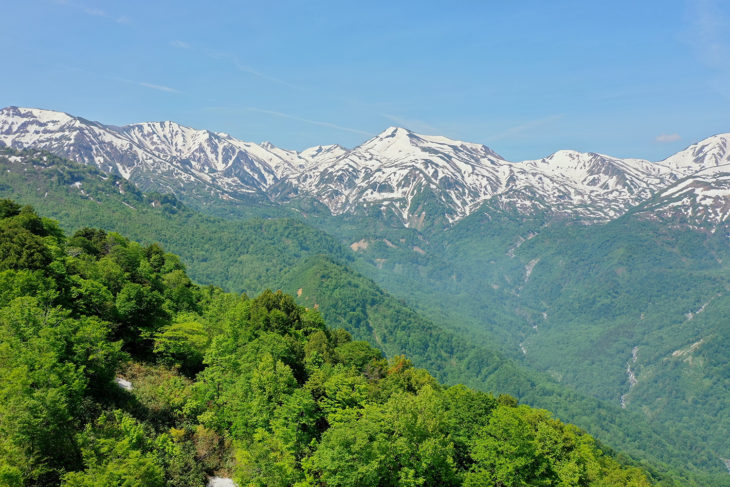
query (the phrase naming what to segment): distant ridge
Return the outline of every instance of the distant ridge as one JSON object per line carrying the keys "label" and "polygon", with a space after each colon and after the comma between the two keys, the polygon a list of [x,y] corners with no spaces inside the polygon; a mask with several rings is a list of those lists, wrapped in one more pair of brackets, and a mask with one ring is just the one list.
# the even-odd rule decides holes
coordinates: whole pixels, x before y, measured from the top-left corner
{"label": "distant ridge", "polygon": [[[716,225],[726,221],[730,212],[730,191],[724,183],[713,184],[723,174],[730,174],[730,134],[718,134],[699,142],[660,162],[562,150],[541,159],[516,162],[507,161],[486,145],[458,141],[440,136],[420,135],[403,128],[391,127],[351,150],[336,145],[318,146],[299,152],[283,149],[266,142],[259,144],[239,140],[227,134],[194,129],[169,121],[140,123],[119,127],[93,122],[61,112],[30,108],[8,107],[0,110],[0,144],[16,148],[40,148],[130,179],[144,189],[170,191],[180,196],[248,201],[251,197],[279,205],[310,197],[326,206],[332,214],[378,212],[396,217],[404,226],[418,228],[437,221],[448,227],[476,210],[485,202],[525,214],[543,212],[588,223],[611,221],[661,193],[671,198],[671,212],[660,200],[652,204],[651,218],[677,217],[676,212],[696,225]],[[702,178],[702,196],[686,194],[680,201],[671,188],[681,180],[694,175]]]}

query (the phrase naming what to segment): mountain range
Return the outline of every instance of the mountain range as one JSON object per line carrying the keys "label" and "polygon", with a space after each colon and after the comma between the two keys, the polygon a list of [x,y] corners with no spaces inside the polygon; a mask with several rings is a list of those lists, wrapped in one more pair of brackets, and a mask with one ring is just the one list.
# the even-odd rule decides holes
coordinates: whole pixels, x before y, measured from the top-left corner
{"label": "mountain range", "polygon": [[170,121],[138,123],[119,127],[95,122],[61,112],[30,108],[8,107],[0,110],[0,144],[15,148],[36,147],[126,178],[145,190],[169,192],[194,200],[218,198],[224,201],[290,204],[309,199],[325,206],[331,214],[381,214],[394,218],[406,227],[420,229],[431,224],[449,228],[488,202],[491,206],[527,215],[547,212],[553,217],[596,223],[610,221],[649,201],[640,211],[646,218],[682,221],[690,225],[714,227],[727,220],[730,213],[730,191],[727,183],[730,176],[730,133],[712,136],[658,162],[563,150],[538,160],[508,161],[487,146],[430,135],[421,135],[393,126],[351,150],[335,145],[316,146],[299,152],[278,148],[271,144],[246,142],[224,133],[193,129]]}
{"label": "mountain range", "polygon": [[448,383],[462,382],[492,391],[508,393],[588,429],[607,444],[632,455],[714,478],[695,481],[695,485],[730,485],[723,462],[730,457],[726,439],[730,431],[730,375],[725,354],[730,341],[726,317],[730,311],[730,252],[727,241],[730,206],[730,133],[712,136],[658,162],[563,150],[542,159],[509,162],[488,147],[391,127],[352,150],[328,144],[296,152],[165,121],[113,127],[55,111],[10,107],[0,111],[0,149],[0,193],[37,207],[72,231],[84,224],[122,232],[147,243],[158,241],[185,258],[192,278],[201,284],[220,283],[231,291],[255,294],[268,287],[292,292],[304,306],[319,306],[327,321],[369,341],[389,355],[404,353]]}

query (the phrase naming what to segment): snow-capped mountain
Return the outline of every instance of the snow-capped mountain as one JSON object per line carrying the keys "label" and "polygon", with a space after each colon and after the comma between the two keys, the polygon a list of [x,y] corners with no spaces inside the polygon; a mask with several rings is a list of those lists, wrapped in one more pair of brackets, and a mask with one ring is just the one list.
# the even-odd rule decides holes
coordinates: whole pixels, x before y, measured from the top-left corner
{"label": "snow-capped mountain", "polygon": [[[351,150],[335,145],[316,146],[299,152],[279,148],[269,143],[256,144],[237,139],[227,134],[194,129],[171,122],[142,123],[116,127],[49,110],[11,107],[0,110],[0,144],[18,148],[40,148],[130,179],[145,189],[166,190],[182,197],[223,198],[234,201],[248,194],[283,204],[301,198],[313,198],[326,206],[332,214],[359,213],[395,215],[405,226],[421,227],[425,222],[455,223],[486,203],[528,214],[540,212],[580,219],[587,223],[611,220],[665,191],[676,191],[663,198],[695,220],[715,223],[726,220],[716,198],[711,211],[698,211],[697,202],[719,197],[717,191],[724,191],[725,170],[730,162],[730,133],[712,136],[660,162],[617,158],[599,154],[562,150],[542,159],[517,162],[507,161],[485,145],[459,141],[439,136],[421,135],[393,126]],[[692,205],[678,195],[691,189],[697,197]],[[659,209],[653,202],[642,211],[648,215],[649,208]]]}
{"label": "snow-capped mountain", "polygon": [[662,220],[674,224],[699,228],[704,227],[714,231],[718,225],[730,223],[730,134],[726,133],[713,136],[696,143],[656,164],[666,167],[670,176],[670,183],[657,189],[654,195],[641,207],[636,212],[643,217]]}
{"label": "snow-capped mountain", "polygon": [[561,150],[543,159],[523,161],[517,164],[526,174],[515,178],[506,191],[498,198],[504,207],[511,206],[528,213],[530,205],[557,214],[580,216],[587,220],[602,221],[620,216],[629,208],[649,198],[657,188],[667,184],[670,171],[666,168],[641,159],[620,159],[600,154]]}
{"label": "snow-capped mountain", "polygon": [[412,203],[425,191],[430,192],[440,204],[449,222],[458,221],[492,198],[502,207],[529,213],[548,210],[555,214],[579,216],[591,221],[602,221],[621,215],[630,207],[649,198],[657,188],[670,181],[671,172],[667,167],[636,159],[619,159],[597,154],[561,151],[540,160],[517,162],[508,162],[487,146],[448,139],[444,137],[419,135],[402,128],[390,127],[382,133],[342,156],[309,167],[290,178],[300,193],[312,195],[329,207],[333,214],[355,212],[372,206],[394,211],[407,225],[422,220],[422,208]]}
{"label": "snow-capped mountain", "polygon": [[710,166],[676,183],[661,191],[643,207],[638,210],[639,214],[652,219],[659,219],[672,223],[694,227],[709,226],[713,228],[720,224],[730,222],[730,164]]}
{"label": "snow-capped mountain", "polygon": [[299,173],[290,177],[290,182],[301,193],[313,196],[324,204],[335,214],[353,212],[373,206],[394,211],[405,223],[420,210],[412,206],[415,196],[429,190],[443,207],[448,219],[453,221],[465,216],[475,204],[490,197],[499,191],[501,179],[499,175],[500,168],[506,161],[486,146],[456,141],[443,137],[418,135],[402,128],[391,127],[351,151],[307,167]]}
{"label": "snow-capped mountain", "polygon": [[193,129],[171,122],[140,123],[121,127],[100,124],[59,112],[36,109],[10,107],[0,110],[0,143],[15,148],[37,147],[79,162],[95,165],[105,171],[121,175],[145,188],[161,189],[178,193],[182,188],[191,184],[209,188],[215,192],[248,193],[261,193],[289,172],[294,171],[297,164],[302,166],[311,161],[305,158],[299,158],[296,152],[282,150],[269,145],[260,145],[241,141],[225,134]]}
{"label": "snow-capped mountain", "polygon": [[344,147],[335,144],[333,145],[317,146],[309,148],[299,153],[299,156],[306,161],[304,164],[299,166],[299,169],[304,169],[316,162],[323,165],[340,158],[348,152]]}
{"label": "snow-capped mountain", "polygon": [[703,170],[725,165],[730,163],[730,134],[718,134],[691,145],[685,149],[675,154],[660,162],[659,164],[667,167],[678,176],[688,176]]}

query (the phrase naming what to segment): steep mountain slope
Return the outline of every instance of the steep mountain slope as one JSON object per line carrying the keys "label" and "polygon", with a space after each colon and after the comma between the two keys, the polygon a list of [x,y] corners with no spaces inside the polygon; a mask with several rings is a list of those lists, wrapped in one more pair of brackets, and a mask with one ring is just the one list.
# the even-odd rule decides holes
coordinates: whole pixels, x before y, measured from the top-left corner
{"label": "steep mountain slope", "polygon": [[307,160],[285,151],[268,149],[255,144],[242,142],[227,135],[191,129],[172,122],[134,124],[124,127],[108,126],[63,113],[36,109],[10,107],[0,110],[0,143],[14,148],[37,147],[76,161],[97,166],[104,171],[121,176],[134,182],[142,188],[183,194],[190,198],[246,198],[252,195],[263,199],[263,191],[272,184],[285,172],[293,170],[293,164],[305,164]]}
{"label": "steep mountain slope", "polygon": [[[572,392],[539,375],[534,375],[490,348],[436,325],[436,320],[426,318],[379,288],[375,283],[350,269],[352,255],[331,238],[301,223],[288,220],[258,220],[239,222],[208,218],[193,213],[168,196],[142,194],[123,179],[43,153],[5,149],[0,160],[0,194],[38,205],[61,219],[67,228],[75,228],[82,224],[123,229],[145,242],[161,241],[170,249],[181,249],[189,261],[191,275],[203,283],[219,278],[235,289],[244,289],[254,293],[266,287],[284,287],[310,306],[317,305],[331,324],[348,328],[356,337],[366,339],[390,354],[409,353],[416,363],[427,367],[444,380],[467,383],[479,388],[514,394],[527,403],[555,410],[559,417],[573,420],[594,432],[607,443],[637,457],[671,465],[670,469],[689,469],[693,476],[719,471],[723,467],[696,437],[684,430],[647,425],[639,415]],[[457,305],[447,294],[438,298],[450,307]]]}
{"label": "steep mountain slope", "polygon": [[640,207],[636,208],[635,213],[645,218],[663,221],[674,226],[689,227],[700,230],[715,231],[722,226],[726,226],[729,221],[730,213],[730,163],[716,166],[709,166],[681,180],[659,193]]}
{"label": "steep mountain slope", "polygon": [[[621,215],[631,207],[649,198],[656,189],[663,186],[671,176],[665,167],[638,159],[620,159],[598,154],[562,150],[540,160],[525,161],[520,165],[533,169],[537,176],[530,179],[526,178],[505,194],[499,197],[499,201],[512,203],[512,207],[518,209],[521,201],[529,201],[523,194],[530,194],[542,200],[540,210],[555,214],[579,216],[586,222],[609,220]],[[511,205],[502,203],[503,209]]]}
{"label": "steep mountain slope", "polygon": [[705,169],[723,165],[730,163],[730,133],[714,135],[692,145],[660,162],[659,164],[666,166],[676,173],[683,176],[687,176]]}
{"label": "steep mountain slope", "polygon": [[441,236],[420,243],[425,255],[411,256],[387,246],[360,245],[357,252],[368,260],[358,269],[422,312],[444,317],[440,321],[476,343],[491,340],[502,345],[501,351],[531,368],[548,373],[557,381],[589,395],[642,414],[651,424],[692,429],[715,453],[717,460],[730,457],[726,442],[730,427],[724,412],[730,407],[730,375],[723,346],[730,338],[726,317],[730,285],[730,251],[727,246],[727,225],[720,225],[714,233],[671,228],[661,221],[649,221],[641,214],[627,216],[609,223],[589,226],[551,223],[544,219],[529,220],[494,209],[485,214],[472,214]]}
{"label": "steep mountain slope", "polygon": [[730,212],[730,134],[718,134],[692,145],[657,164],[669,168],[676,182],[655,192],[652,198],[631,211],[642,218],[661,221],[672,226],[713,232],[726,226]]}
{"label": "steep mountain slope", "polygon": [[498,191],[501,185],[500,168],[505,161],[486,146],[455,141],[442,137],[418,135],[402,128],[390,127],[382,133],[343,155],[324,164],[309,167],[290,181],[300,192],[314,197],[326,205],[334,215],[349,212],[366,211],[371,205],[382,210],[395,212],[407,226],[418,226],[417,221],[425,216],[413,204],[415,197],[425,191],[432,192],[449,221],[457,220],[467,214],[471,208]]}
{"label": "steep mountain slope", "polygon": [[[358,270],[422,312],[441,317],[440,321],[471,340],[502,344],[502,352],[580,391],[637,412],[656,425],[693,429],[721,460],[730,457],[725,441],[730,429],[725,418],[730,402],[726,354],[720,350],[730,338],[726,317],[728,293],[728,192],[727,135],[718,135],[683,151],[681,172],[669,169],[669,183],[655,195],[650,192],[635,198],[640,203],[616,220],[585,227],[585,219],[557,221],[551,214],[553,206],[547,204],[544,211],[518,211],[500,204],[497,196],[444,232],[433,234],[426,231],[408,234],[391,227],[374,231],[354,225],[329,226],[358,251]],[[665,162],[647,164],[657,180],[666,176]],[[636,193],[646,190],[641,177],[626,178]],[[577,165],[591,160],[577,156],[566,160]],[[589,177],[589,166],[573,180]]]}
{"label": "steep mountain slope", "polygon": [[224,178],[236,178],[237,183],[255,190],[261,190],[266,188],[282,175],[293,170],[292,161],[297,160],[296,155],[285,152],[277,153],[255,144],[242,142],[225,134],[193,129],[171,122],[155,122],[129,125],[121,128],[120,132],[140,147],[167,160],[178,160],[198,172],[215,175],[215,179]]}

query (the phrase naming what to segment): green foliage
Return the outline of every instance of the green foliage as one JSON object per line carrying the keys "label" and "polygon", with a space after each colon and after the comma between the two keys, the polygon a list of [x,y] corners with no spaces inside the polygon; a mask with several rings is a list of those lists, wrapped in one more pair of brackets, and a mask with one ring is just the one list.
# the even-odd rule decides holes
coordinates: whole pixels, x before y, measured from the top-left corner
{"label": "green foliage", "polygon": [[44,245],[41,237],[32,233],[26,229],[15,225],[7,225],[0,229],[0,255],[2,255],[0,262],[0,270],[35,270],[44,269],[51,261],[52,257],[46,246]]}
{"label": "green foliage", "polygon": [[[5,485],[123,486],[202,485],[207,474],[231,473],[240,485],[333,485],[433,486],[522,481],[537,485],[560,482],[564,485],[642,485],[650,479],[645,472],[625,467],[599,450],[588,435],[530,408],[499,405],[495,397],[459,386],[445,389],[435,378],[400,355],[389,360],[363,342],[352,341],[348,332],[328,329],[317,312],[300,307],[289,294],[266,291],[254,299],[192,284],[178,260],[155,245],[144,248],[117,235],[85,228],[68,241],[45,223],[29,230],[53,259],[44,269],[35,269],[32,261],[4,271],[3,286],[22,285],[15,289],[0,289],[5,301],[0,308],[0,481]],[[125,390],[117,386],[114,378],[131,382]]]}
{"label": "green foliage", "polygon": [[154,352],[170,364],[180,364],[190,376],[202,368],[203,353],[210,343],[210,337],[204,325],[196,314],[190,314],[180,313],[171,324],[163,327],[156,333],[155,338]]}
{"label": "green foliage", "polygon": [[6,219],[18,215],[20,212],[21,206],[12,200],[8,199],[0,199],[0,219]]}
{"label": "green foliage", "polygon": [[62,486],[70,487],[97,487],[133,485],[143,487],[161,487],[165,485],[164,471],[155,453],[148,434],[143,425],[121,411],[114,411],[108,414],[104,413],[92,424],[87,425],[78,438],[82,453],[85,470],[67,473],[63,478]]}
{"label": "green foliage", "polygon": [[[205,211],[227,215],[227,219],[203,217],[169,195],[143,194],[129,181],[41,152],[0,148],[0,189],[60,219],[67,230],[82,228],[67,246],[68,259],[59,259],[58,227],[42,218],[43,236],[53,259],[50,267],[33,271],[47,279],[77,280],[76,287],[48,285],[41,300],[64,303],[77,314],[90,311],[93,306],[116,313],[116,297],[127,283],[143,285],[143,293],[162,296],[161,314],[146,322],[121,322],[118,315],[106,314],[115,338],[126,338],[125,350],[163,361],[191,376],[200,369],[198,353],[182,356],[175,347],[196,347],[190,340],[199,334],[161,338],[179,312],[198,314],[210,338],[225,328],[224,323],[242,319],[251,303],[244,299],[214,297],[220,290],[192,287],[178,258],[155,247],[156,240],[182,255],[195,282],[222,284],[226,289],[257,294],[270,287],[298,294],[297,301],[311,308],[300,317],[306,329],[317,306],[329,324],[349,330],[356,339],[369,341],[390,357],[404,353],[440,380],[510,394],[524,402],[555,411],[560,418],[578,423],[613,447],[654,464],[670,463],[662,471],[678,469],[715,472],[724,481],[724,467],[715,453],[725,448],[721,441],[725,418],[714,405],[727,403],[720,394],[723,381],[709,380],[674,363],[670,369],[660,366],[666,354],[700,340],[677,322],[664,333],[665,310],[699,309],[706,284],[702,272],[679,280],[681,292],[672,291],[671,282],[695,263],[690,259],[684,269],[649,280],[648,293],[641,289],[657,260],[643,264],[631,255],[647,255],[653,244],[650,238],[621,250],[622,240],[653,233],[642,226],[630,226],[616,236],[616,228],[555,225],[541,214],[530,220],[509,211],[486,207],[444,232],[414,220],[410,229],[376,214],[332,218],[314,202],[302,202],[296,213],[259,205],[204,206]],[[652,339],[671,337],[650,369],[664,386],[684,391],[670,397],[685,398],[669,407],[657,389],[640,384],[630,394],[628,411],[620,410],[618,399],[625,385],[625,365],[635,341],[632,335],[637,317],[623,312],[636,304],[635,296],[653,303],[662,293],[669,298],[650,308],[657,331]],[[562,247],[579,262],[605,250],[613,260],[586,268],[602,274],[583,275],[563,263]],[[291,368],[296,379],[329,360],[311,352],[300,368]],[[662,256],[680,253],[686,259],[697,238],[683,237]],[[290,218],[236,220],[238,216],[297,216],[337,237]],[[370,244],[355,257],[343,245],[364,239]],[[427,194],[416,204],[435,215],[439,210]],[[585,303],[590,315],[559,314],[559,310],[576,310],[576,303]],[[11,278],[25,287],[42,284],[19,273]],[[706,372],[722,373],[721,360],[693,361],[710,365]],[[85,281],[101,283],[115,298],[110,311],[103,289]],[[713,431],[712,447],[692,431]],[[15,287],[0,289],[0,299],[17,297]],[[660,411],[658,418],[639,411],[638,402],[648,396],[644,411]],[[629,276],[642,285],[619,293]],[[144,246],[124,240],[113,229],[145,242]],[[525,266],[539,258],[530,279],[525,279]],[[376,378],[379,370],[366,363],[362,373]],[[624,301],[618,314],[610,309],[617,297]],[[21,206],[9,204],[11,217],[21,215]],[[637,272],[616,280],[622,267]],[[524,357],[518,346],[527,338],[528,356]],[[606,310],[615,322],[595,319]],[[690,413],[697,402],[707,414]],[[716,317],[723,311],[718,298],[708,308],[718,305]],[[587,347],[566,347],[576,339]],[[570,284],[564,290],[544,283]],[[720,257],[716,243],[708,255]],[[379,285],[407,300],[396,299]],[[651,348],[641,347],[640,358]],[[703,285],[690,286],[699,277]],[[719,347],[723,340],[707,342]]]}
{"label": "green foliage", "polygon": [[7,459],[17,458],[9,465],[21,473],[24,480],[43,484],[54,481],[60,468],[71,468],[79,464],[79,452],[74,440],[74,431],[86,410],[85,397],[101,389],[112,380],[114,369],[121,356],[119,352],[120,344],[110,341],[109,326],[94,317],[70,318],[69,313],[59,309],[42,307],[35,297],[21,297],[12,301],[0,311],[0,400],[3,406],[0,410],[0,431],[3,438],[3,449],[9,450]]}

